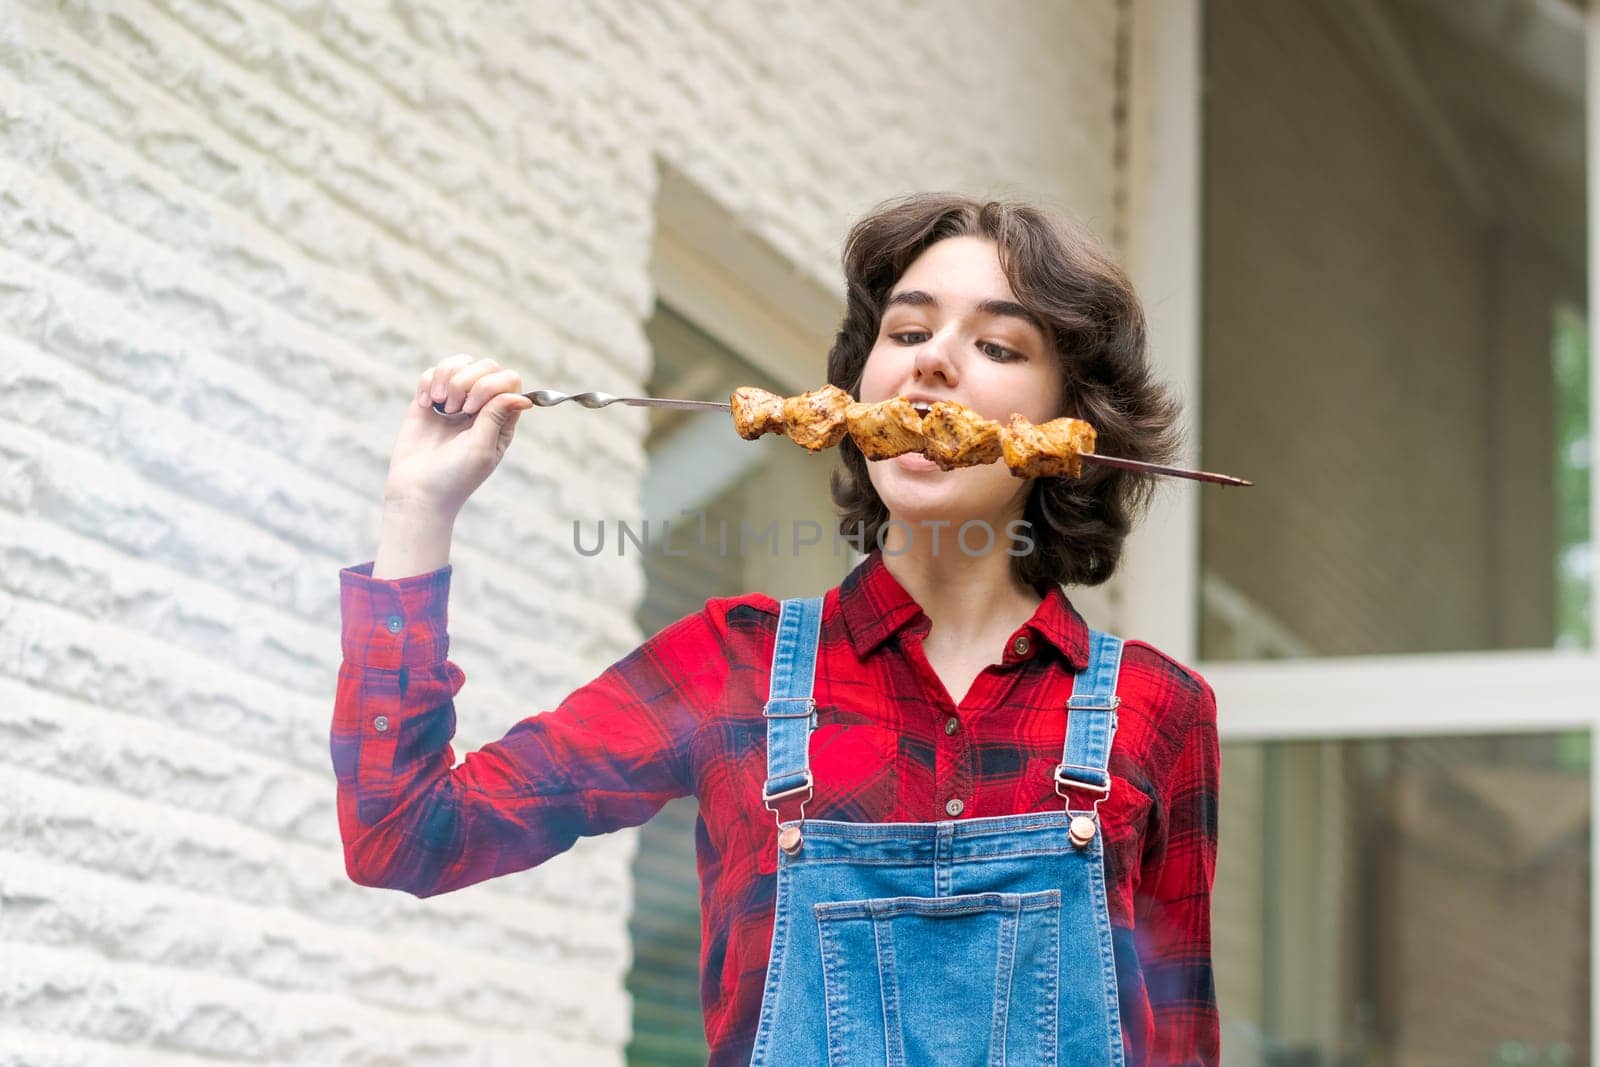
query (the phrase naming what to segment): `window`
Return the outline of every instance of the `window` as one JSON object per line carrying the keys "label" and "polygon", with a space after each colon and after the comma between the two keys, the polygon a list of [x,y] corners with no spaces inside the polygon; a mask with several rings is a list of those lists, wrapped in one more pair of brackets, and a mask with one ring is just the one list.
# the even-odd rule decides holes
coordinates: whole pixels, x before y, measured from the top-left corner
{"label": "window", "polygon": [[1574,1064],[1583,1060],[1589,1032],[1589,737],[1583,733],[1240,744],[1225,747],[1221,820],[1215,951],[1228,1063],[1246,1064]]}
{"label": "window", "polygon": [[[758,532],[776,521],[785,532],[797,521],[814,522],[830,531],[834,513],[826,484],[833,457],[813,457],[783,439],[740,440],[727,416],[651,410],[646,446],[650,458],[641,497],[654,536],[669,521],[672,556],[658,550],[645,553],[646,594],[636,618],[645,636],[702,607],[706,598],[760,590],[776,597],[816,594],[842,580],[855,558],[835,551],[831,536],[796,553],[792,537],[740,550],[741,522]],[[652,266],[659,299],[645,328],[655,357],[647,395],[724,401],[739,384],[790,394],[817,387],[825,380],[825,359],[840,312],[839,301],[799,275],[781,257],[734,225],[722,208],[675,172],[664,166],[657,209],[660,222]],[[633,1035],[626,1054],[634,1067],[702,1066],[707,1057],[699,989],[700,918],[696,851],[697,803],[686,797],[668,805],[641,829],[633,870],[636,903],[629,921],[634,963],[625,983],[634,1001]],[[773,294],[782,294],[784,307],[769,304]]]}
{"label": "window", "polygon": [[1364,0],[1348,3],[1207,0],[1203,7],[1202,465],[1256,477],[1253,490],[1201,495],[1200,666],[1219,694],[1224,765],[1213,933],[1227,1064],[1589,1063],[1594,1021],[1592,767],[1600,673],[1593,621],[1591,406],[1594,354],[1587,340],[1589,155],[1586,48],[1596,22],[1566,0],[1510,5],[1483,0]]}
{"label": "window", "polygon": [[1212,660],[1549,648],[1588,627],[1586,598],[1577,595],[1588,539],[1581,444],[1589,420],[1582,318],[1587,284],[1583,33],[1578,13],[1560,1],[1511,7],[1488,0],[1365,0],[1354,5],[1221,0],[1206,5],[1202,459],[1206,468],[1246,474],[1258,483],[1245,493],[1202,493],[1202,657]]}

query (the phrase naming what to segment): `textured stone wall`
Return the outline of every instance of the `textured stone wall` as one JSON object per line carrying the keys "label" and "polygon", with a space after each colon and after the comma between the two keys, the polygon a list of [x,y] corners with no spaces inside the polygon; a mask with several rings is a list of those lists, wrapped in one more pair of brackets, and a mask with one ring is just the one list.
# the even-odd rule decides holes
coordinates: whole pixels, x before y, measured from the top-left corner
{"label": "textured stone wall", "polygon": [[[1043,196],[1116,233],[1119,2],[911,0],[790,4],[168,0],[0,0],[0,1064],[346,1063],[618,1063],[626,1040],[630,832],[588,842],[543,868],[424,902],[347,882],[337,840],[326,732],[339,656],[337,569],[372,557],[389,445],[420,368],[456,349],[494,355],[534,384],[632,389],[649,373],[650,256],[660,167],[669,167],[806,276],[836,288],[838,242],[852,217],[885,195],[936,186]],[[516,448],[457,523],[451,657],[466,670],[457,750],[495,739],[518,718],[550,706],[635,643],[640,560],[579,559],[569,545],[572,518],[629,513],[644,465],[643,419],[560,410],[523,421]]]}

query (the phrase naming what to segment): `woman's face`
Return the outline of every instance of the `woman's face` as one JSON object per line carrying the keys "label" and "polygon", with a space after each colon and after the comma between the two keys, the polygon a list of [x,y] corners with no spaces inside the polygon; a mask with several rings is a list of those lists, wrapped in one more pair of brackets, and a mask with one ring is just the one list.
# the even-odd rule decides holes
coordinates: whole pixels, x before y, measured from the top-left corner
{"label": "woman's face", "polygon": [[[983,238],[955,236],[928,247],[892,287],[875,342],[864,367],[859,399],[870,404],[900,395],[912,401],[952,400],[1003,424],[1016,412],[1039,424],[1059,415],[1063,388],[1059,360],[1040,325],[1019,304],[1001,267],[997,245]],[[905,522],[986,520],[993,524],[997,544],[1004,545],[1004,522],[1021,515],[1030,483],[1012,475],[1003,461],[945,472],[919,454],[868,463],[869,478],[893,518]]]}

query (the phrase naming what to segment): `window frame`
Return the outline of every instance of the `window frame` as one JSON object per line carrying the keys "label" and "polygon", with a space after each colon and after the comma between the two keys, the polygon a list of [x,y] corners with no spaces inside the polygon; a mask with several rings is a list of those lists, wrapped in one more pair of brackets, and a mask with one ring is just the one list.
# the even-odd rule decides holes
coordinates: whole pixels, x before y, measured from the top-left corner
{"label": "window frame", "polygon": [[[1592,569],[1590,646],[1580,650],[1344,657],[1248,662],[1197,662],[1201,593],[1198,487],[1186,485],[1162,496],[1129,544],[1124,572],[1116,582],[1116,624],[1195,666],[1214,687],[1222,743],[1379,738],[1585,730],[1590,737],[1590,1056],[1600,1047],[1600,817],[1600,681],[1600,589],[1600,566]],[[1186,404],[1190,441],[1198,441],[1200,419],[1201,240],[1202,60],[1204,0],[1136,0],[1133,11],[1129,152],[1130,267],[1149,316],[1152,358]],[[1594,258],[1600,246],[1600,69],[1600,6],[1585,5],[1581,17],[1586,41],[1587,290],[1591,442],[1600,419],[1600,277]],[[1590,461],[1590,540],[1600,542],[1600,462]]]}

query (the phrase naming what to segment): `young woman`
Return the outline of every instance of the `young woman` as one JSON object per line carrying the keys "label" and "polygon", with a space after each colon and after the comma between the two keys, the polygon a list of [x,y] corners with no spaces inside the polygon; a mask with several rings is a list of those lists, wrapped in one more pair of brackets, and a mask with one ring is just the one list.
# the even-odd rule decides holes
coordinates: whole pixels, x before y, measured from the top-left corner
{"label": "young woman", "polygon": [[[584,836],[642,823],[673,797],[696,794],[703,924],[702,999],[714,1064],[1215,1064],[1219,1046],[1209,942],[1218,760],[1213,693],[1201,677],[1148,645],[1091,631],[1060,587],[1107,580],[1150,485],[1129,473],[1086,465],[1081,478],[1019,480],[1002,463],[944,471],[917,454],[869,463],[846,437],[833,490],[845,532],[864,529],[867,559],[824,597],[780,603],[759,593],[719,600],[665,629],[548,712],[529,718],[453,767],[453,703],[465,675],[445,658],[449,539],[456,511],[503,457],[527,400],[516,372],[458,356],[423,373],[394,450],[376,561],[342,571],[344,654],[331,737],[348,871],[356,882],[430,896],[543,862]],[[1154,462],[1170,456],[1176,407],[1148,373],[1142,312],[1125,276],[1085,237],[1036,207],[924,194],[882,205],[852,228],[844,256],[849,306],[829,361],[829,381],[863,400],[957,401],[992,419],[1080,416],[1098,428],[1099,451]]]}

